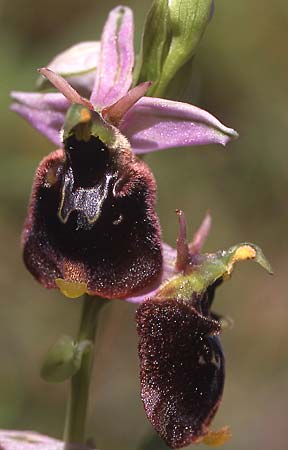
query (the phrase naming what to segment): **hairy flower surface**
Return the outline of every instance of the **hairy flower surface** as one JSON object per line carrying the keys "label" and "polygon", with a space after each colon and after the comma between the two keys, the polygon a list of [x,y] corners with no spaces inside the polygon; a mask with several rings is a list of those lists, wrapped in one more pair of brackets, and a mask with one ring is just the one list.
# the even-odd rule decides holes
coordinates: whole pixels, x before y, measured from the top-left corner
{"label": "hairy flower surface", "polygon": [[139,347],[141,390],[141,396],[147,416],[159,434],[171,448],[178,448],[202,441],[215,445],[223,444],[229,437],[227,426],[216,432],[210,432],[209,426],[220,404],[223,391],[225,374],[225,360],[219,337],[225,320],[211,310],[216,288],[231,274],[235,262],[252,258],[271,273],[271,269],[262,252],[256,245],[246,243],[237,245],[225,251],[221,251],[214,254],[200,254],[200,249],[209,230],[211,219],[208,215],[189,246],[186,240],[186,225],[183,213],[179,212],[180,228],[176,251],[171,250],[171,259],[174,251],[175,274],[163,284],[154,295],[140,305],[136,315],[138,333],[140,338]]}
{"label": "hairy flower surface", "polygon": [[[77,297],[85,293],[110,298],[122,298],[143,294],[158,286],[163,276],[159,221],[154,211],[155,201],[155,181],[149,169],[134,153],[143,153],[170,147],[214,143],[225,144],[238,135],[235,131],[223,125],[209,113],[191,105],[157,98],[143,97],[151,85],[148,80],[130,90],[134,61],[133,38],[133,17],[130,9],[120,6],[111,11],[103,31],[101,43],[80,43],[55,58],[51,63],[53,70],[45,68],[39,70],[59,92],[55,93],[35,93],[13,92],[12,109],[29,121],[32,125],[61,148],[41,161],[37,170],[23,236],[24,259],[27,267],[37,280],[50,289],[57,287],[68,297]],[[89,95],[89,100],[80,94]]]}
{"label": "hairy flower surface", "polygon": [[119,135],[116,130],[104,123],[98,115],[79,105],[74,105],[69,111],[68,122],[80,114],[89,120],[70,128],[64,127],[64,151],[61,149],[44,158],[37,170],[27,219],[25,224],[23,236],[24,260],[28,268],[38,281],[48,288],[59,287],[63,293],[71,297],[77,297],[85,292],[109,298],[121,298],[150,286],[159,278],[162,270],[162,259],[160,241],[160,230],[157,217],[154,212],[155,194],[155,183],[149,168],[132,153],[129,144],[124,137]]}

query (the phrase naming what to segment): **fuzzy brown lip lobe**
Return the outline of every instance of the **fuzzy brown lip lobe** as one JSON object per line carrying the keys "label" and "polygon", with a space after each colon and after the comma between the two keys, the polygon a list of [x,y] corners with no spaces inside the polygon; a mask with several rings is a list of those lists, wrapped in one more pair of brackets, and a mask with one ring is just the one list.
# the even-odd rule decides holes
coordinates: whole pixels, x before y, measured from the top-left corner
{"label": "fuzzy brown lip lobe", "polygon": [[138,333],[140,338],[139,347],[141,390],[141,396],[147,416],[151,423],[170,448],[181,448],[199,440],[208,432],[208,427],[218,408],[222,397],[225,376],[224,357],[218,335],[220,329],[219,324],[211,318],[202,316],[190,305],[173,299],[161,300],[155,298],[146,301],[139,307],[136,316]]}
{"label": "fuzzy brown lip lobe", "polygon": [[[109,148],[99,144],[99,140],[81,144],[81,152],[74,141],[68,142],[71,148],[65,158],[62,149],[54,152],[45,158],[38,167],[35,178],[23,238],[25,264],[34,277],[47,288],[56,288],[55,279],[61,279],[77,283],[87,283],[87,289],[89,293],[109,298],[125,298],[147,289],[159,279],[162,271],[162,257],[159,222],[155,212],[155,182],[149,168],[129,151],[114,149],[112,158]],[[65,186],[65,176],[68,181]]]}

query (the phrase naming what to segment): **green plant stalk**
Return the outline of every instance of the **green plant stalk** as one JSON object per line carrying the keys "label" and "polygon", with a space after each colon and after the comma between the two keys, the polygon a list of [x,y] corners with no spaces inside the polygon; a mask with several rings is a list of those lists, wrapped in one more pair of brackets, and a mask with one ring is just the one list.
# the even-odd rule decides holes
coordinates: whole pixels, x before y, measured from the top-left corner
{"label": "green plant stalk", "polygon": [[90,381],[94,354],[94,344],[96,335],[99,313],[101,309],[108,300],[98,297],[92,297],[85,294],[80,325],[78,336],[78,342],[89,341],[91,344],[87,348],[83,356],[81,366],[79,370],[71,379],[70,396],[68,402],[65,424],[64,433],[65,449],[68,450],[70,444],[85,444],[85,428],[87,412]]}

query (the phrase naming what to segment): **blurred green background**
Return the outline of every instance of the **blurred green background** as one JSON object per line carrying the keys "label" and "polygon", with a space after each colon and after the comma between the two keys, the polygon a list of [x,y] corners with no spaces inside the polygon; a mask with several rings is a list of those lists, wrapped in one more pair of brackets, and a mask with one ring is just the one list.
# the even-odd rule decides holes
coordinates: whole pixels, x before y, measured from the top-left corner
{"label": "blurred green background", "polygon": [[[287,74],[288,8],[286,0],[243,0],[236,2],[216,0],[216,13],[205,35],[197,55],[195,69],[199,105],[214,114],[227,125],[239,130],[240,139],[225,149],[217,146],[165,151],[147,157],[158,182],[158,210],[163,228],[163,236],[168,243],[174,244],[177,227],[174,209],[181,208],[187,213],[191,235],[208,208],[213,216],[213,229],[205,249],[211,252],[245,240],[260,244],[272,264],[275,274],[272,278],[253,263],[238,264],[231,281],[219,288],[214,309],[235,318],[235,328],[225,332],[222,339],[227,359],[227,376],[223,402],[213,426],[231,425],[233,438],[226,446],[226,450],[283,450],[287,448],[288,340],[286,287],[287,277],[288,162],[287,141],[288,103]],[[59,293],[47,291],[35,282],[23,266],[19,242],[34,172],[39,160],[54,147],[20,118],[9,111],[9,90],[33,90],[37,67],[43,66],[57,53],[80,40],[94,40],[99,38],[106,14],[118,2],[110,0],[25,0],[1,1],[0,47],[1,69],[0,77],[1,139],[0,187],[1,209],[0,229],[1,239],[0,282],[1,286],[0,335],[0,428],[33,429],[57,437],[61,437],[68,384],[50,385],[40,379],[39,366],[48,347],[63,333],[75,335],[82,301],[65,299]],[[137,345],[134,320],[135,306],[116,300],[107,308],[101,328],[90,401],[89,433],[97,438],[97,448],[104,450],[137,450],[152,434],[152,429],[145,417],[139,396]],[[126,1],[134,9],[136,25],[136,49],[139,44],[139,36],[150,1]],[[162,450],[161,444],[156,442],[152,450]]]}

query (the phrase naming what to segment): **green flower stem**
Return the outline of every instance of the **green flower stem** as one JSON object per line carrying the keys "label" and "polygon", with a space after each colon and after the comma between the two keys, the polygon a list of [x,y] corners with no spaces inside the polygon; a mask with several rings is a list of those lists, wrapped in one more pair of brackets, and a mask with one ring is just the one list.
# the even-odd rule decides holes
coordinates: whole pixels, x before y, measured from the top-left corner
{"label": "green flower stem", "polygon": [[89,389],[94,352],[94,344],[97,328],[99,313],[102,307],[107,301],[102,298],[85,295],[84,300],[78,338],[79,343],[86,341],[90,342],[83,356],[81,366],[78,372],[72,377],[71,381],[70,396],[68,404],[66,418],[64,434],[64,440],[66,444],[65,448],[68,449],[69,444],[85,444],[85,427],[87,411]]}

